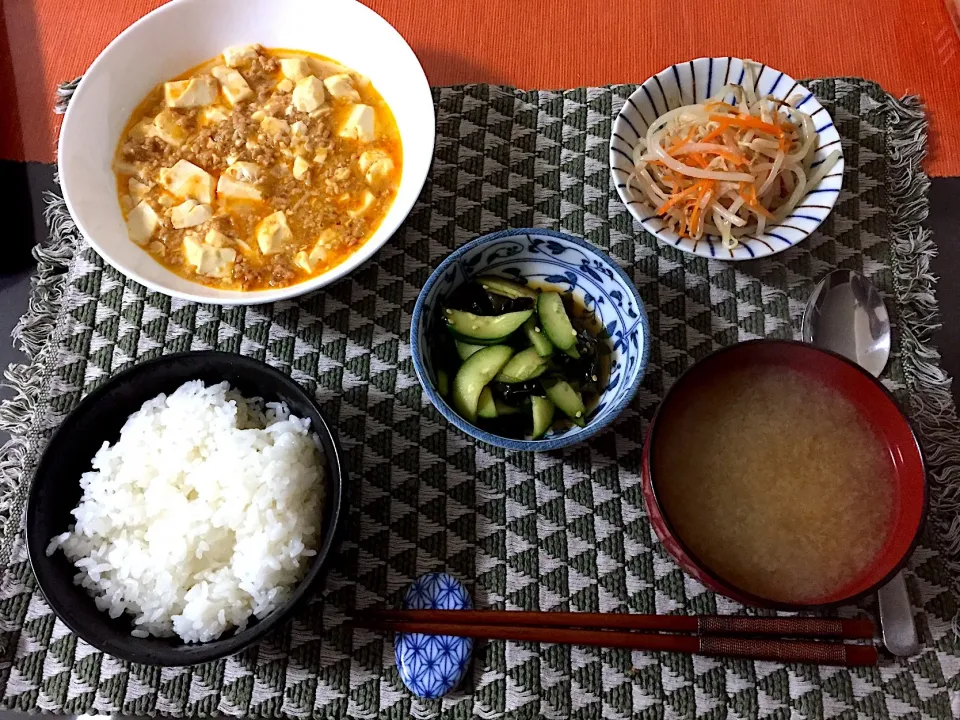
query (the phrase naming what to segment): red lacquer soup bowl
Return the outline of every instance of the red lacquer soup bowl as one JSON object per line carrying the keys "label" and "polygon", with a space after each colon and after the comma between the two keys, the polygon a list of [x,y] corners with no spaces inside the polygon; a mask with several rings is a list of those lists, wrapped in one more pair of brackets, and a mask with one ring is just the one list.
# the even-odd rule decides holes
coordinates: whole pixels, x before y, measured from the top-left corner
{"label": "red lacquer soup bowl", "polygon": [[[712,590],[749,605],[788,609],[844,603],[876,590],[896,574],[907,560],[917,540],[926,513],[927,495],[924,462],[919,444],[908,420],[882,384],[861,368],[840,356],[802,343],[773,340],[759,340],[742,343],[719,350],[694,365],[673,385],[656,412],[648,432],[643,454],[643,493],[651,523],[662,543],[684,570]],[[670,480],[654,473],[659,428],[663,428],[676,412],[713,383],[721,382],[730,371],[784,367],[803,374],[851,402],[888,452],[894,488],[894,499],[890,530],[885,544],[869,566],[850,582],[814,602],[779,602],[754,595],[739,588],[713,571],[693,553],[678,534],[658,499],[657,486]]]}

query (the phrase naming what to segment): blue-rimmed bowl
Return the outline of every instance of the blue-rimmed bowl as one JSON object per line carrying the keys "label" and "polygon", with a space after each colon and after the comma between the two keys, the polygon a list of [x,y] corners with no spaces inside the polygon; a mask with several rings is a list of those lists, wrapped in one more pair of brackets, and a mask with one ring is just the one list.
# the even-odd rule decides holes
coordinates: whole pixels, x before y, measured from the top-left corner
{"label": "blue-rimmed bowl", "polygon": [[[574,445],[596,434],[615,419],[633,397],[642,379],[648,361],[651,341],[649,326],[644,306],[637,290],[629,278],[612,259],[584,240],[546,229],[515,229],[483,236],[457,249],[440,264],[428,279],[416,302],[411,323],[411,353],[416,373],[429,399],[447,420],[467,434],[489,444],[512,450],[545,451]],[[429,340],[445,331],[440,313],[441,304],[462,283],[482,274],[500,276],[511,279],[523,278],[540,287],[551,286],[560,292],[571,293],[601,320],[609,336],[612,349],[609,383],[583,429],[575,426],[561,433],[551,433],[539,440],[521,440],[494,435],[479,428],[460,417],[438,392]]]}
{"label": "blue-rimmed bowl", "polygon": [[[648,128],[658,117],[681,106],[707,101],[728,83],[743,84],[746,74],[743,59],[723,57],[719,58],[701,58],[669,67],[645,81],[625,102],[614,123],[609,156],[612,176],[619,195],[632,216],[649,232],[664,242],[681,250],[705,257],[729,260],[748,260],[775,254],[801,242],[821,224],[835,205],[841,191],[844,162],[843,157],[816,186],[811,187],[790,216],[780,223],[772,224],[760,235],[740,238],[740,244],[732,250],[724,249],[718,236],[706,236],[698,241],[682,237],[666,227],[640,189],[634,184],[631,193],[630,176],[634,169],[632,154],[637,139],[645,136]],[[814,167],[841,146],[841,139],[831,117],[811,91],[786,74],[765,65],[755,63],[756,93],[786,101],[792,99],[796,108],[811,115],[818,135]]]}

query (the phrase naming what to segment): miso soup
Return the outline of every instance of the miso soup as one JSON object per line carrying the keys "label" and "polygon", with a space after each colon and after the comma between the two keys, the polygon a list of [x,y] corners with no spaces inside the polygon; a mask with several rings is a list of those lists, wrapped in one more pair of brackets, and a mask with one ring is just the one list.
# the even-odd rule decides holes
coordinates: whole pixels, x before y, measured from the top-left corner
{"label": "miso soup", "polygon": [[783,367],[733,371],[670,413],[659,427],[651,460],[658,499],[674,531],[700,561],[722,579],[740,589],[766,599],[788,603],[816,603],[861,578],[883,548],[889,534],[894,506],[893,466],[888,451],[849,401],[803,374]]}

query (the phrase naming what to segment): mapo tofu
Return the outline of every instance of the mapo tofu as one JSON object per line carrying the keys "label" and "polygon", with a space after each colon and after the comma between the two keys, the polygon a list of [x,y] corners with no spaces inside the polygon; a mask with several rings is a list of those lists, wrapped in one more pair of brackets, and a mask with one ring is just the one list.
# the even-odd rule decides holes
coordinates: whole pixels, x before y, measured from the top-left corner
{"label": "mapo tofu", "polygon": [[332,60],[315,54],[249,45],[226,48],[223,54],[154,89],[134,112],[118,146],[114,164],[120,201],[130,238],[170,270],[190,280],[225,289],[256,290],[294,285],[344,262],[376,231],[395,199],[402,171],[402,147],[396,123],[386,103],[367,78]]}

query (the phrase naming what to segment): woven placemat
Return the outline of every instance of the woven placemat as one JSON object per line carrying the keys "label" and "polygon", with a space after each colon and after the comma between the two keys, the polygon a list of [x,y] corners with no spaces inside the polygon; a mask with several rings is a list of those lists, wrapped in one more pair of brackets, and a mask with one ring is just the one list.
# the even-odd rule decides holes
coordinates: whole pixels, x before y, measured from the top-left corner
{"label": "woven placemat", "polygon": [[[925,229],[927,181],[919,167],[926,141],[923,114],[916,100],[897,101],[869,82],[841,78],[810,83],[840,129],[848,168],[840,201],[822,228],[802,244],[766,260],[731,265],[679,253],[638,231],[610,184],[607,157],[611,122],[633,87],[584,88],[562,92],[525,92],[482,85],[435,89],[438,129],[435,164],[420,199],[401,231],[369,262],[342,282],[296,301],[248,308],[201,306],[151,293],[111,269],[81,240],[58,198],[50,198],[51,241],[38,251],[41,271],[19,337],[33,360],[7,374],[19,395],[0,410],[5,427],[15,436],[2,455],[5,571],[0,584],[1,708],[51,712],[340,718],[471,717],[561,718],[950,717],[960,712],[960,644],[950,624],[958,609],[949,568],[957,555],[960,454],[948,382],[928,341],[936,309],[928,263],[934,248]],[[642,436],[660,397],[686,367],[719,346],[757,337],[796,337],[803,304],[817,279],[836,266],[863,270],[887,299],[897,333],[885,383],[912,412],[931,462],[932,504],[929,529],[906,572],[924,651],[908,661],[885,658],[879,668],[853,670],[525,643],[483,643],[461,690],[442,700],[419,702],[404,689],[394,664],[392,640],[342,624],[351,608],[397,604],[408,583],[422,572],[445,570],[464,580],[479,607],[618,612],[740,613],[744,608],[707,590],[679,570],[653,535],[642,503],[639,474]],[[240,656],[192,668],[159,669],[117,661],[77,639],[54,616],[37,591],[19,538],[24,491],[44,440],[82,396],[121,368],[163,353],[208,347],[255,356],[289,373],[314,393],[340,435],[352,475],[346,538],[322,593],[285,628]],[[423,396],[409,357],[408,332],[413,304],[432,268],[454,248],[483,232],[523,226],[551,227],[580,235],[609,252],[631,274],[647,305],[654,342],[644,386],[613,427],[582,446],[551,454],[512,453],[478,444],[449,426]],[[869,603],[846,614],[873,612]]]}

